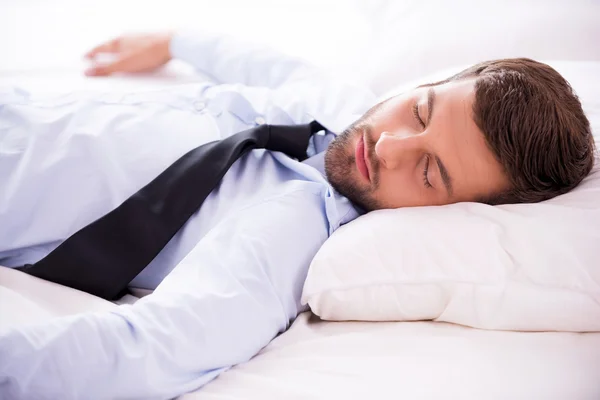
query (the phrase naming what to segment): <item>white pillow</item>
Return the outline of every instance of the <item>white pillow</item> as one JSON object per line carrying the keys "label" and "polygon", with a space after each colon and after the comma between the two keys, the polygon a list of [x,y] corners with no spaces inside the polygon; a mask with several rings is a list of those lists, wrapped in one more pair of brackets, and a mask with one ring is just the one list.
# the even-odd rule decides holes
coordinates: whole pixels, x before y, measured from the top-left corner
{"label": "white pillow", "polygon": [[[372,212],[339,229],[322,247],[311,264],[301,300],[324,320],[400,321],[431,320],[450,322],[485,329],[536,331],[600,331],[600,166],[597,162],[592,173],[574,191],[542,203],[494,206],[472,203],[465,203],[439,207],[410,208]],[[600,63],[559,62],[551,64],[568,79],[579,94],[595,134],[600,133]]]}

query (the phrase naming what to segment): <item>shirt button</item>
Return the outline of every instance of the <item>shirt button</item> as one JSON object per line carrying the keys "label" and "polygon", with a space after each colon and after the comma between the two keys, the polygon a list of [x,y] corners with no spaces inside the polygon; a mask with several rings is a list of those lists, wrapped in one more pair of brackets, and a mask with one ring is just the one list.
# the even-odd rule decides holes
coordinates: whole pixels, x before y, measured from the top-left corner
{"label": "shirt button", "polygon": [[262,116],[261,118],[260,116],[255,118],[255,123],[258,125],[262,125],[266,123],[266,121]]}
{"label": "shirt button", "polygon": [[206,106],[205,102],[201,101],[197,101],[193,103],[193,106],[196,111],[200,111],[204,110]]}

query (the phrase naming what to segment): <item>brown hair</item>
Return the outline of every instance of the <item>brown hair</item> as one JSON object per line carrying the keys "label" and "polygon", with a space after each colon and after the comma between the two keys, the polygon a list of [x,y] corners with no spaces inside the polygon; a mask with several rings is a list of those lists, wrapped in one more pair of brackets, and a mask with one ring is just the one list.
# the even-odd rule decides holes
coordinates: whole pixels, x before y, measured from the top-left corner
{"label": "brown hair", "polygon": [[556,71],[548,65],[525,58],[495,60],[479,63],[435,85],[452,81],[475,78],[475,98],[473,106],[474,121],[484,134],[488,145],[502,166],[511,184],[511,189],[482,201],[491,204],[518,203],[531,203],[549,199],[569,191],[578,185],[592,169],[595,156],[594,142],[589,122],[583,111],[581,104],[569,83]]}

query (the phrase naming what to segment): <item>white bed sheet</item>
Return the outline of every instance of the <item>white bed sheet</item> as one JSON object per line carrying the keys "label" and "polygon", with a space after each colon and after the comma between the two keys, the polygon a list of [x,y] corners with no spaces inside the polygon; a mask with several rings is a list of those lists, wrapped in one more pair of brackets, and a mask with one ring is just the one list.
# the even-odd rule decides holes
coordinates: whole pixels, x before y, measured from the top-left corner
{"label": "white bed sheet", "polygon": [[341,323],[321,321],[311,313],[304,313],[296,320],[291,329],[276,339],[251,361],[231,369],[196,393],[183,396],[181,400],[252,399],[459,399],[465,400],[495,399],[600,400],[600,333],[584,334],[550,332],[536,333],[485,331],[445,323],[423,322],[382,323],[349,322]]}
{"label": "white bed sheet", "polygon": [[[320,321],[310,313],[300,315],[289,330],[277,338],[250,361],[232,368],[197,392],[181,396],[180,400],[255,399],[259,400],[282,399],[457,399],[468,400],[493,399],[596,400],[600,398],[600,333],[568,333],[554,332],[528,333],[479,330],[445,323],[421,322],[400,323],[328,322]],[[38,279],[18,271],[0,267],[0,330],[85,311],[111,310],[115,304],[82,292]],[[136,297],[128,296],[123,302],[134,302]]]}

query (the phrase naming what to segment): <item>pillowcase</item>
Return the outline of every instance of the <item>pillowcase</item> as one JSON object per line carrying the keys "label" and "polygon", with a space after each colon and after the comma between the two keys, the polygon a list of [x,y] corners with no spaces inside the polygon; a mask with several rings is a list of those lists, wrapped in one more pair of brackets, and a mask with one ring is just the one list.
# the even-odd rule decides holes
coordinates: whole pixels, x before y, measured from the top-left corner
{"label": "pillowcase", "polygon": [[[542,203],[493,206],[474,203],[462,203],[439,207],[424,207],[377,211],[363,216],[336,231],[317,253],[310,267],[301,300],[324,320],[400,321],[431,320],[448,322],[487,329],[530,331],[600,331],[600,167],[597,161],[592,173],[573,191]],[[600,62],[556,62],[552,64],[573,86],[579,95],[596,136],[596,143],[600,148]],[[430,77],[419,82],[435,81]]]}

